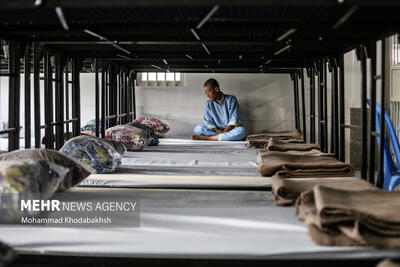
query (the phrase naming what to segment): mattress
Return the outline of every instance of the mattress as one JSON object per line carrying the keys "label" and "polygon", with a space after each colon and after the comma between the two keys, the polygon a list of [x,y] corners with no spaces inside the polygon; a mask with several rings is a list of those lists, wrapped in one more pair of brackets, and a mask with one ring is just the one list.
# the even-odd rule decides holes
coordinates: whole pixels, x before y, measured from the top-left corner
{"label": "mattress", "polygon": [[251,149],[246,147],[246,142],[196,141],[188,139],[170,139],[160,139],[160,144],[157,146],[152,146],[146,147],[142,152],[126,152],[120,168],[117,172],[130,172],[148,174],[165,174],[182,175],[186,174],[199,175],[247,175],[258,176],[256,159],[257,149]]}
{"label": "mattress", "polygon": [[96,192],[98,198],[120,200],[140,198],[140,227],[113,228],[109,227],[98,228],[24,227],[0,227],[1,240],[11,244],[19,253],[28,254],[55,255],[79,255],[83,256],[169,258],[249,259],[320,259],[369,258],[396,257],[399,250],[378,250],[366,247],[325,247],[314,244],[308,236],[306,227],[295,218],[294,208],[276,207],[270,192],[258,191],[202,190],[133,189],[88,188],[78,188],[64,194],[72,199],[86,199],[88,193]]}
{"label": "mattress", "polygon": [[160,139],[160,144],[157,146],[150,146],[139,152],[125,152],[121,165],[113,174],[95,175],[91,175],[82,182],[80,186],[132,187],[158,187],[181,188],[251,188],[249,187],[257,188],[271,185],[269,179],[260,177],[257,168],[258,166],[256,161],[257,149],[247,148],[245,142],[213,141],[196,141],[188,139],[168,138]]}

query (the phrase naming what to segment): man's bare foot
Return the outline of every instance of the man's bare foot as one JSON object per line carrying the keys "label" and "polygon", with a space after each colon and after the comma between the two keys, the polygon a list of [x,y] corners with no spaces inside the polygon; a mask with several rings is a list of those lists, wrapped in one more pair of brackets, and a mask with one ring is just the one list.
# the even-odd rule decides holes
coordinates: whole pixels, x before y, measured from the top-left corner
{"label": "man's bare foot", "polygon": [[192,134],[194,135],[191,136],[192,140],[204,140],[217,141],[218,139],[218,135],[212,136],[204,136]]}
{"label": "man's bare foot", "polygon": [[200,140],[200,136],[198,135],[193,134],[191,137],[192,140]]}

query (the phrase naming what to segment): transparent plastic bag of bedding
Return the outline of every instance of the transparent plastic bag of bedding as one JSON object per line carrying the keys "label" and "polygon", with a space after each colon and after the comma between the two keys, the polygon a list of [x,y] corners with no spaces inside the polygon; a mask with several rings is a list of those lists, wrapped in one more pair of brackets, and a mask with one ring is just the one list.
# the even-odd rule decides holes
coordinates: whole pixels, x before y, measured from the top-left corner
{"label": "transparent plastic bag of bedding", "polygon": [[0,162],[0,223],[11,223],[20,221],[21,216],[35,215],[39,212],[26,211],[22,211],[20,204],[21,200],[46,200],[53,196],[61,182],[62,182],[69,170],[69,169],[49,161],[32,159],[24,159],[22,160],[13,160]]}
{"label": "transparent plastic bag of bedding", "polygon": [[120,166],[122,159],[122,155],[112,146],[108,142],[96,137],[84,135],[73,138],[67,141],[64,145],[59,151],[69,156],[74,158],[80,162],[88,165],[94,169],[98,173],[110,173],[116,170]]}
{"label": "transparent plastic bag of bedding", "polygon": [[126,125],[118,125],[107,129],[105,133],[105,138],[114,140],[118,141],[125,145],[125,146],[128,151],[141,151],[144,147],[148,145],[149,140],[145,131],[141,129],[133,127]]}
{"label": "transparent plastic bag of bedding", "polygon": [[159,144],[159,140],[154,131],[154,129],[141,123],[130,122],[126,124],[124,125],[126,125],[144,130],[149,140],[148,142],[148,146],[156,146]]}

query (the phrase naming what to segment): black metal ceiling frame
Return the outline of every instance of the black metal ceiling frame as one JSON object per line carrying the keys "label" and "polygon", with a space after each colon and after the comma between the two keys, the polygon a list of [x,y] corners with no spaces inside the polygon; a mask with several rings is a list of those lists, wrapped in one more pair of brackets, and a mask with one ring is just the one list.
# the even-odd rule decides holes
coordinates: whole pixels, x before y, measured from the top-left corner
{"label": "black metal ceiling frame", "polygon": [[[87,7],[91,6],[90,1],[78,5],[72,1],[61,2],[57,1],[35,1],[37,8],[54,8],[60,23],[51,23],[47,25],[26,25],[22,27],[26,32],[38,30],[44,27],[62,34],[51,41],[42,36],[32,37],[51,46],[57,46],[62,45],[70,47],[79,44],[85,46],[92,45],[103,47],[108,45],[115,48],[120,54],[115,51],[106,57],[114,57],[113,60],[119,60],[121,64],[130,64],[131,68],[141,71],[153,70],[158,71],[164,71],[168,68],[156,68],[156,61],[166,60],[170,63],[174,61],[166,51],[154,58],[154,51],[138,50],[139,55],[133,55],[125,45],[184,45],[195,45],[200,50],[183,53],[179,51],[177,55],[171,54],[172,57],[180,57],[176,60],[187,60],[179,64],[175,64],[172,70],[203,72],[267,72],[271,69],[286,67],[296,68],[301,67],[309,67],[316,59],[326,56],[331,56],[348,51],[360,43],[371,41],[362,38],[358,40],[354,39],[345,43],[353,34],[348,34],[337,43],[330,41],[326,42],[306,41],[292,41],[291,36],[300,30],[296,28],[296,21],[291,26],[284,25],[279,35],[276,39],[268,41],[259,41],[247,40],[237,41],[238,36],[225,40],[210,40],[201,38],[200,28],[205,24],[225,22],[208,21],[214,16],[221,4],[228,4],[223,1],[207,1],[200,3],[176,1],[169,2],[163,1],[150,1],[146,3],[142,1],[116,1],[111,4],[102,1],[95,6],[131,7],[136,6],[174,6],[178,4],[199,6],[203,7],[209,5],[211,9],[195,27],[190,27],[185,30],[193,35],[191,40],[188,36],[182,41],[177,40],[161,41],[156,38],[152,40],[133,41],[125,40],[114,40],[86,26],[81,25],[82,29],[74,29],[68,26],[68,20],[65,16],[62,7],[70,8]],[[263,51],[256,53],[254,58],[243,55],[243,48],[239,47],[242,51],[232,51],[224,58],[225,53],[211,54],[208,46],[213,45],[236,45],[280,45],[269,52]],[[371,1],[345,1],[348,6],[340,17],[331,26],[330,32],[338,29],[358,10],[358,6],[368,6],[372,4],[380,6],[392,6],[397,4],[392,1],[382,3]],[[310,6],[335,7],[345,5],[329,0],[322,0],[317,3],[310,1],[295,2],[289,1],[276,2],[272,1],[267,4],[272,6],[288,4],[294,6],[306,7]],[[261,1],[230,1],[229,6],[237,6],[253,4],[264,8],[265,4]],[[296,54],[290,54],[285,58],[279,57],[287,51],[300,48],[311,48],[307,55],[302,49],[300,57],[296,59]],[[33,8],[32,3],[22,0],[12,4],[8,3],[4,8],[15,7],[24,8]],[[92,54],[81,47],[77,47],[81,52],[80,56],[99,57],[99,52],[93,51]],[[352,29],[358,32],[363,31],[370,32],[374,22],[363,27]],[[80,41],[69,41],[74,30],[79,32]],[[17,26],[7,25],[6,29],[21,31]],[[115,25],[116,29],[122,27],[124,31],[129,30],[120,25]],[[233,21],[228,21],[226,25],[231,28]],[[312,33],[314,25],[306,24],[307,28],[311,28]],[[166,22],[160,22],[156,27],[161,27]],[[100,48],[100,53],[104,56],[105,50]],[[318,38],[325,39],[326,32]],[[64,28],[65,32],[61,32],[59,24]],[[341,51],[331,50],[340,47]],[[239,20],[238,24],[245,24]],[[140,27],[144,23],[135,25]],[[8,37],[19,38],[12,35]],[[278,24],[269,27],[277,27]],[[379,35],[374,38],[380,39]],[[81,34],[85,33],[86,37]],[[148,56],[144,56],[147,52]]]}

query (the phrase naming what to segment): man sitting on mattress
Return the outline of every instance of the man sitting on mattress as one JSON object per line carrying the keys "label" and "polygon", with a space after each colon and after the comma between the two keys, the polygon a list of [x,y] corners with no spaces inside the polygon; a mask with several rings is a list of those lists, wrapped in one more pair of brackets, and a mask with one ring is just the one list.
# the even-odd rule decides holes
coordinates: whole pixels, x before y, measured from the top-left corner
{"label": "man sitting on mattress", "polygon": [[206,103],[204,111],[204,117],[205,125],[197,125],[194,129],[194,133],[192,136],[192,140],[208,140],[231,141],[235,141],[243,139],[246,135],[244,127],[239,125],[239,117],[238,113],[239,105],[237,98],[235,96],[224,94],[220,89],[218,82],[214,79],[209,79],[204,84],[204,89],[205,93],[209,99]]}

